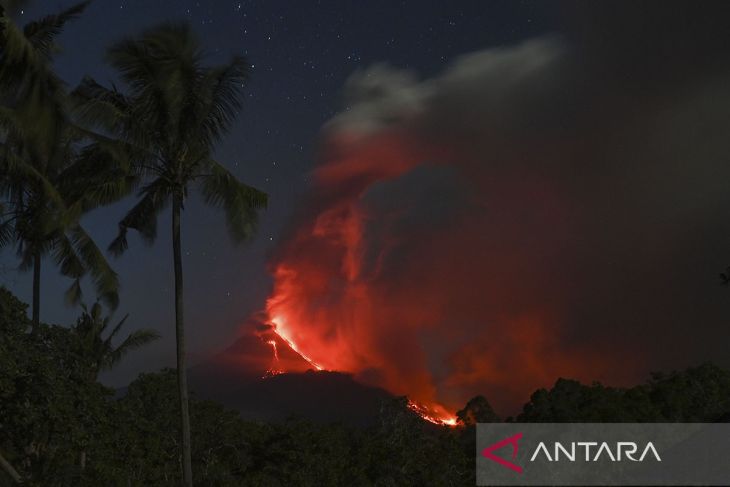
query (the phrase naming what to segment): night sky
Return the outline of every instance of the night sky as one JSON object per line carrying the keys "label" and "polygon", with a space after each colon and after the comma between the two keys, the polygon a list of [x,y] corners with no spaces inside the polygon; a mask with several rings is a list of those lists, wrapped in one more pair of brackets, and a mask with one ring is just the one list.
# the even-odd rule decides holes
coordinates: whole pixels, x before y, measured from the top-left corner
{"label": "night sky", "polygon": [[[472,183],[479,182],[498,218],[490,235],[490,220],[472,219],[475,229],[462,234],[472,242],[494,242],[494,261],[515,263],[513,268],[494,270],[509,277],[502,289],[514,289],[513,297],[492,293],[495,306],[554,312],[562,338],[554,348],[562,353],[581,348],[604,358],[626,344],[636,374],[611,375],[604,364],[591,368],[600,379],[640,377],[651,369],[684,366],[710,359],[722,362],[729,333],[730,295],[716,277],[730,262],[730,194],[721,183],[730,179],[730,167],[724,159],[727,124],[729,48],[723,3],[658,2],[380,1],[201,2],[155,0],[117,2],[98,0],[59,38],[64,50],[57,60],[58,73],[73,87],[87,73],[105,85],[115,80],[102,61],[104,49],[113,42],[164,21],[187,20],[196,28],[214,62],[235,54],[244,54],[252,66],[243,112],[219,148],[217,157],[241,179],[271,195],[257,238],[248,245],[236,248],[229,243],[222,214],[190,200],[183,218],[186,319],[189,349],[193,363],[233,342],[246,318],[263,306],[273,287],[266,263],[298,255],[291,221],[320,203],[310,192],[329,188],[312,181],[323,140],[331,143],[333,134],[359,128],[401,112],[396,103],[363,101],[351,108],[341,94],[354,73],[380,63],[430,82],[408,82],[399,90],[428,98],[420,120],[386,125],[384,134],[402,131],[445,150],[442,163],[468,173],[476,154],[488,163],[473,171]],[[127,254],[113,262],[122,284],[118,314],[130,312],[129,327],[157,328],[164,339],[131,356],[105,378],[112,385],[123,385],[140,372],[174,364],[172,262],[168,215],[161,215],[157,242],[149,249],[133,234]],[[425,170],[398,176],[391,187],[369,186],[362,202],[375,212],[400,205],[397,194],[415,194],[432,183],[457,205],[463,186],[441,187],[451,176]],[[50,264],[43,271],[41,320],[67,324],[79,313],[63,305],[63,291],[68,284]],[[88,214],[83,223],[104,248],[116,235],[116,223],[131,204],[130,200]],[[2,282],[29,303],[30,275],[15,273],[12,253],[4,251]],[[28,20],[73,2],[36,1],[22,16]],[[468,276],[456,283],[454,289],[469,280],[476,302],[491,284]],[[393,265],[383,278],[384,285],[417,275]],[[481,362],[451,359],[451,367],[465,377]],[[485,311],[459,299],[464,321],[476,318]],[[457,241],[443,241],[443,246],[468,257],[474,250]],[[523,85],[501,86],[498,73],[524,81]],[[421,252],[431,257],[430,250],[415,246],[402,263]],[[582,365],[566,367],[554,360],[555,370],[580,371]],[[542,216],[552,192],[556,211]],[[474,52],[487,53],[464,63],[459,57]],[[440,345],[449,341],[436,336],[422,338]],[[382,75],[382,87],[388,91],[392,78]],[[463,329],[481,333],[481,326],[465,324]],[[449,357],[445,346],[432,357]],[[512,49],[531,38],[537,42]],[[481,170],[494,166],[497,176]]]}

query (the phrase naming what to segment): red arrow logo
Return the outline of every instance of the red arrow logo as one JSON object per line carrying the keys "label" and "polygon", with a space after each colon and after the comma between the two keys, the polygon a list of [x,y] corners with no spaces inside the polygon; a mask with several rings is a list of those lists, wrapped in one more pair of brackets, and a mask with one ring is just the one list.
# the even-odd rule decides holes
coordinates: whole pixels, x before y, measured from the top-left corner
{"label": "red arrow logo", "polygon": [[518,433],[513,436],[504,439],[486,448],[482,452],[482,456],[496,462],[497,463],[518,473],[522,473],[522,467],[495,455],[491,453],[511,443],[512,447],[512,461],[516,458],[518,451],[518,442],[522,437],[524,433]]}

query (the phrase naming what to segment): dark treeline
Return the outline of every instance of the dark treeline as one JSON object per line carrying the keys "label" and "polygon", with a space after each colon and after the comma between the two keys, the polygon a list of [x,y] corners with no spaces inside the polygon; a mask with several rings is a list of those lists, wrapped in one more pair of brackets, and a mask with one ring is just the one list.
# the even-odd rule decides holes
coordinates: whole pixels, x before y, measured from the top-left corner
{"label": "dark treeline", "polygon": [[[3,464],[0,485],[12,485],[14,476],[27,485],[179,486],[182,479],[178,391],[175,370],[140,375],[120,397],[96,381],[99,347],[89,347],[86,330],[87,313],[72,327],[40,324],[33,334],[26,306],[4,289],[0,289],[0,452]],[[219,486],[351,485],[418,486],[474,485],[475,423],[501,421],[484,397],[475,397],[458,414],[458,427],[439,427],[424,421],[408,409],[405,397],[383,403],[378,419],[369,427],[355,427],[338,424],[319,424],[295,418],[279,423],[244,421],[237,412],[193,396],[191,402],[192,468],[196,485]],[[725,421],[730,418],[730,372],[710,364],[682,371],[655,375],[646,383],[630,388],[614,388],[559,379],[551,389],[535,391],[518,416],[506,421],[544,422]]]}

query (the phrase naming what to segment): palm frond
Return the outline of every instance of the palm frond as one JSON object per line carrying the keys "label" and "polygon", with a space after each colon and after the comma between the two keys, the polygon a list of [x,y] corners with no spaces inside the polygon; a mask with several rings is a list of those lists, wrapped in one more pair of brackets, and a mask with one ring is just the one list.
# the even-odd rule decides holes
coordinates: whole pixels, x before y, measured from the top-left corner
{"label": "palm frond", "polygon": [[[57,49],[55,38],[60,34],[67,23],[80,15],[90,2],[85,1],[53,15],[49,15],[39,20],[31,22],[21,31],[16,25],[5,16],[0,16],[1,40],[3,48],[0,52],[0,87],[7,88],[14,88],[11,92],[16,92],[16,99],[25,99],[32,95],[35,87],[43,86],[47,94],[55,93],[63,86],[63,82],[53,73],[49,62],[52,55]],[[49,99],[44,99],[45,105],[50,106]]]}
{"label": "palm frond", "polygon": [[119,281],[118,276],[108,263],[101,250],[97,247],[95,243],[80,225],[78,225],[70,229],[73,244],[76,251],[93,280],[98,297],[114,310],[118,305],[118,297]]}
{"label": "palm frond", "polygon": [[[174,88],[174,84],[168,82],[168,77],[164,71],[169,64],[169,60],[165,59],[160,52],[153,52],[152,48],[140,40],[132,39],[127,39],[116,44],[107,51],[107,58],[111,65],[117,69],[122,79],[131,90],[130,96],[134,101],[131,114],[137,127],[142,126],[155,132],[161,134],[167,131],[170,114],[170,87]],[[135,135],[147,138],[151,136],[136,130]]]}
{"label": "palm frond", "polygon": [[135,176],[152,175],[159,175],[159,171],[155,170],[155,164],[158,160],[155,151],[149,149],[148,140],[143,140],[136,136],[127,141],[123,136],[119,138],[109,137],[81,127],[74,126],[74,130],[90,143],[84,147],[78,157],[79,160],[94,164],[102,164],[110,170],[119,171]]}
{"label": "palm frond", "polygon": [[117,363],[128,353],[160,338],[160,335],[156,332],[152,330],[139,330],[132,333],[118,346],[107,356],[104,364],[105,368],[111,368]]}
{"label": "palm frond", "polygon": [[19,140],[23,138],[25,134],[24,128],[18,119],[16,111],[10,107],[4,106],[0,106],[0,132],[5,140]]}
{"label": "palm frond", "polygon": [[66,201],[70,203],[79,203],[83,212],[116,202],[132,193],[140,179],[129,166],[126,154],[121,154],[115,150],[125,151],[122,147],[116,144],[94,143],[84,147],[80,154],[73,158],[73,162],[67,165],[57,177],[59,187]]}
{"label": "palm frond", "polygon": [[[77,253],[71,240],[67,235],[60,233],[57,237],[53,247],[52,256],[56,265],[58,266],[62,275],[77,280],[85,275],[86,271],[84,264],[81,258]],[[75,302],[71,304],[77,304]]]}
{"label": "palm frond", "polygon": [[[94,322],[99,322],[103,324],[104,320],[102,319],[102,315],[103,309],[101,304],[98,300],[93,304],[89,313],[91,317]],[[100,326],[99,329],[101,331],[103,330],[103,326]]]}
{"label": "palm frond", "polygon": [[112,341],[118,332],[119,332],[129,316],[129,314],[126,314],[115,326],[110,333],[105,341],[111,344]]}
{"label": "palm frond", "polygon": [[8,218],[0,222],[0,249],[5,247],[11,243],[15,240],[15,232],[14,223],[12,219]]}
{"label": "palm frond", "polygon": [[55,46],[54,40],[62,31],[66,23],[79,17],[88,6],[91,1],[84,1],[73,6],[57,14],[47,16],[37,21],[32,22],[26,25],[24,29],[24,35],[33,46],[37,50],[47,56],[51,55]]}
{"label": "palm frond", "polygon": [[22,181],[24,185],[30,185],[35,191],[37,198],[43,199],[52,204],[56,211],[61,213],[69,210],[66,205],[62,194],[49,178],[25,159],[21,157],[14,152],[0,146],[0,169],[2,169],[2,175],[7,179],[18,181]]}
{"label": "palm frond", "polygon": [[209,160],[210,173],[202,176],[201,192],[206,203],[215,207],[224,209],[229,232],[234,241],[239,242],[247,240],[255,233],[258,222],[258,211],[266,208],[268,201],[268,195],[261,191],[239,181],[224,167],[215,161]]}
{"label": "palm frond", "polygon": [[0,81],[3,88],[18,87],[27,79],[27,75],[40,76],[48,69],[47,60],[34,47],[21,30],[5,15],[0,18],[1,23],[3,48],[0,52]]}
{"label": "palm frond", "polygon": [[66,304],[73,306],[77,304],[82,300],[83,296],[80,279],[74,279],[72,283],[69,288],[65,291],[64,296]]}
{"label": "palm frond", "polygon": [[[52,69],[51,59],[57,48],[56,39],[68,22],[78,17],[91,2],[83,1],[58,13],[30,23],[22,31],[3,15],[0,20],[3,31],[0,36],[0,88],[3,94],[3,106],[0,111],[0,190],[13,206],[12,236],[8,227],[3,226],[0,241],[17,241],[22,269],[31,267],[35,256],[50,254],[62,273],[74,281],[66,294],[68,301],[76,304],[81,298],[81,279],[89,274],[99,296],[113,307],[117,304],[118,278],[90,237],[79,224],[81,215],[93,208],[116,201],[131,192],[135,179],[128,166],[121,164],[122,157],[113,157],[112,143],[100,136],[99,140],[91,138],[88,132],[73,124],[65,85]],[[96,152],[87,149],[89,141],[95,142]]]}
{"label": "palm frond", "polygon": [[202,77],[198,91],[198,95],[201,99],[203,106],[201,112],[198,116],[201,122],[201,132],[208,145],[217,141],[226,133],[237,113],[241,108],[242,104],[243,88],[248,79],[249,71],[249,65],[246,59],[242,57],[235,57],[226,65],[207,70]]}
{"label": "palm frond", "polygon": [[133,229],[138,231],[145,241],[152,242],[156,238],[157,218],[158,213],[164,209],[169,202],[170,192],[170,184],[162,178],[158,178],[140,190],[141,199],[127,214],[119,223],[119,234],[107,249],[114,255],[119,255],[125,251],[128,247],[128,243],[126,237],[128,229]]}
{"label": "palm frond", "polygon": [[74,113],[84,124],[91,126],[100,126],[112,133],[118,133],[127,131],[131,123],[132,109],[131,101],[116,89],[107,89],[90,77],[86,76],[82,80],[77,88],[72,91],[70,96]]}

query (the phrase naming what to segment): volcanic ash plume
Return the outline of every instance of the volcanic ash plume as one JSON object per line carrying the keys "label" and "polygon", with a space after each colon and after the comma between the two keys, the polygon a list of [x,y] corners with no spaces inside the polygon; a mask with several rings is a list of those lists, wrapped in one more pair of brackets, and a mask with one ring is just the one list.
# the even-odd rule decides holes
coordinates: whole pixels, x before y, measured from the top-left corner
{"label": "volcanic ash plume", "polygon": [[[563,44],[553,39],[538,39],[516,47],[492,49],[465,56],[439,77],[421,81],[410,73],[379,65],[353,75],[344,89],[348,109],[326,124],[312,189],[270,264],[276,282],[266,310],[279,335],[316,367],[353,373],[362,381],[405,395],[445,417],[476,393],[484,394],[503,412],[511,413],[537,387],[548,386],[559,376],[619,382],[643,374],[647,354],[634,354],[649,342],[631,331],[643,326],[652,303],[636,300],[635,292],[655,269],[670,260],[675,249],[658,246],[653,260],[643,259],[636,249],[654,248],[670,231],[657,221],[655,232],[636,233],[644,215],[631,211],[639,202],[650,207],[682,180],[678,173],[655,181],[649,194],[630,185],[623,195],[615,192],[630,176],[650,177],[664,147],[652,141],[682,129],[681,113],[694,100],[667,98],[645,102],[646,114],[639,120],[626,108],[642,98],[605,83],[601,85]],[[701,212],[720,197],[713,192],[700,202],[680,199],[672,209],[655,207],[671,221],[676,212]],[[711,147],[720,134],[693,134],[715,160]],[[633,247],[619,241],[619,232],[633,232]],[[673,165],[673,155],[661,154],[664,164]],[[626,351],[618,361],[615,354],[619,342]],[[626,280],[625,269],[630,268],[634,278]]]}

